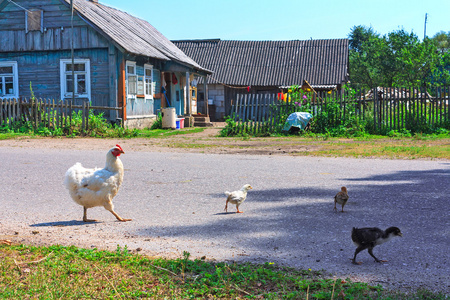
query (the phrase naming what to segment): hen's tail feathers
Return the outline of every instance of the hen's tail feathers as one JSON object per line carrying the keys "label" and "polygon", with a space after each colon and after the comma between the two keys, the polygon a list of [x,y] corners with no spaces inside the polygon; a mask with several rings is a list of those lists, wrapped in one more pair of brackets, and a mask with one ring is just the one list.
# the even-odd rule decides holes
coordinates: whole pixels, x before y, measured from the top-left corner
{"label": "hen's tail feathers", "polygon": [[65,175],[64,182],[64,184],[68,190],[77,188],[79,184],[77,181],[77,176],[78,170],[83,168],[81,164],[82,163],[76,163],[75,165],[68,169]]}

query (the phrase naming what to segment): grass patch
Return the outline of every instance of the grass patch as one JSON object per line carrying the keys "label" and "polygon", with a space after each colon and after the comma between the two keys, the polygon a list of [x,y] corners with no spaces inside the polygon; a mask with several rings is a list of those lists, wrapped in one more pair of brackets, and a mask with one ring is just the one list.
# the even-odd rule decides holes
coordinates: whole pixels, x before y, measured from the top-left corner
{"label": "grass patch", "polygon": [[0,250],[0,299],[131,299],[145,298],[158,299],[279,299],[318,299],[447,299],[445,295],[422,291],[412,296],[390,291],[384,291],[381,286],[373,286],[363,283],[339,279],[327,279],[322,272],[279,267],[272,263],[258,264],[212,263],[201,260],[190,260],[187,251],[181,258],[172,260],[159,258],[155,259],[133,254],[125,248],[119,248],[114,252],[60,246],[40,247],[21,245],[1,245]]}
{"label": "grass patch", "polygon": [[8,133],[0,133],[0,140],[5,140],[12,139],[24,136],[28,136],[28,134],[20,133],[10,132]]}
{"label": "grass patch", "polygon": [[359,140],[349,139],[345,141],[328,141],[319,145],[317,150],[312,150],[310,154],[322,156],[357,157],[371,157],[397,159],[422,159],[426,158],[443,159],[450,159],[450,139],[440,139],[418,140],[412,138],[404,139],[391,139]]}

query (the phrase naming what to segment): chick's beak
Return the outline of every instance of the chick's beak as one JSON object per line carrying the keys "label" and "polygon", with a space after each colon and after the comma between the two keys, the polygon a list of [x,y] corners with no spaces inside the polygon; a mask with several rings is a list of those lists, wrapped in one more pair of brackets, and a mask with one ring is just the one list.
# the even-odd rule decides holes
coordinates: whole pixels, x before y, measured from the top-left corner
{"label": "chick's beak", "polygon": [[398,236],[402,237],[403,236],[401,232],[397,234],[399,235]]}

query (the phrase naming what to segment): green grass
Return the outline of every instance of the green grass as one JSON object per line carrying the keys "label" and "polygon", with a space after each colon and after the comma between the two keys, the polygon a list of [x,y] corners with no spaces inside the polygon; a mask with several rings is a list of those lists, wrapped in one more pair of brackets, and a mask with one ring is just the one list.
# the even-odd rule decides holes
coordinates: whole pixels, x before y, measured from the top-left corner
{"label": "green grass", "polygon": [[323,272],[310,270],[299,270],[281,267],[269,262],[262,264],[212,263],[202,260],[190,260],[187,251],[180,259],[151,258],[130,253],[126,248],[119,248],[114,252],[60,246],[40,247],[21,245],[1,245],[0,250],[0,299],[7,299],[194,299],[342,299],[449,299],[444,295],[424,291],[420,291],[413,295],[407,295],[392,291],[384,291],[381,286],[371,286],[365,283],[326,277]]}
{"label": "green grass", "polygon": [[21,133],[9,132],[7,133],[0,133],[0,140],[5,140],[12,139],[24,136],[28,136],[27,134]]}

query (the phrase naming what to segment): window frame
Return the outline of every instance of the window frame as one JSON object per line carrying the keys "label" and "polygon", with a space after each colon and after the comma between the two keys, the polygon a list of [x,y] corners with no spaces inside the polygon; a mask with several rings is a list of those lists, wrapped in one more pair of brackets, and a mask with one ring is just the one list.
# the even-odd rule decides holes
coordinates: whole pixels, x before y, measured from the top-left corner
{"label": "window frame", "polygon": [[[74,59],[74,64],[85,64],[85,71],[75,71],[75,78],[72,80],[76,80],[78,76],[84,74],[85,76],[85,86],[86,92],[82,94],[78,93],[78,87],[75,83],[75,98],[86,98],[91,99],[91,91],[90,68],[90,59]],[[61,95],[61,99],[71,98],[73,93],[68,91],[67,82],[67,75],[72,75],[72,71],[66,71],[66,65],[72,65],[72,59],[60,59],[60,77]]]}
{"label": "window frame", "polygon": [[[126,73],[126,94],[128,99],[136,99],[138,90],[138,85],[137,87],[138,82],[137,67],[136,62],[132,61],[126,61],[126,65],[125,69]],[[135,92],[134,94],[130,93],[130,83],[129,78],[134,76],[135,80],[134,88]],[[129,73],[128,67],[130,67],[130,66],[134,68],[134,73]]]}
{"label": "window frame", "polygon": [[[153,65],[148,64],[144,64],[144,88],[145,98],[148,99],[153,99],[153,97],[155,90],[155,86],[153,78],[154,77],[153,70]],[[150,76],[147,76],[146,70],[150,70]],[[148,89],[147,89],[149,86],[150,93],[147,93]]]}
{"label": "window frame", "polygon": [[18,98],[19,96],[18,72],[18,65],[17,61],[0,61],[0,67],[12,67],[12,74],[10,75],[1,75],[0,73],[0,90],[6,92],[5,83],[5,77],[13,77],[13,94],[7,94],[5,93],[4,95],[0,94],[0,98],[5,99],[9,99]]}

